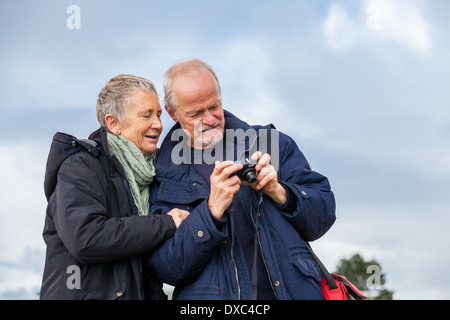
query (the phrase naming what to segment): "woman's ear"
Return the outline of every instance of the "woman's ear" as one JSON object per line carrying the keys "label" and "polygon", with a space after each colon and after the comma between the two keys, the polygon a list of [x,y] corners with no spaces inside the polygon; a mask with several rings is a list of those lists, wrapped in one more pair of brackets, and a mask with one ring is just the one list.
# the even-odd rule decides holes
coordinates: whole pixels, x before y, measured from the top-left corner
{"label": "woman's ear", "polygon": [[116,117],[110,114],[107,114],[105,117],[105,122],[108,129],[111,133],[116,134],[120,134],[121,132],[121,126],[119,122]]}

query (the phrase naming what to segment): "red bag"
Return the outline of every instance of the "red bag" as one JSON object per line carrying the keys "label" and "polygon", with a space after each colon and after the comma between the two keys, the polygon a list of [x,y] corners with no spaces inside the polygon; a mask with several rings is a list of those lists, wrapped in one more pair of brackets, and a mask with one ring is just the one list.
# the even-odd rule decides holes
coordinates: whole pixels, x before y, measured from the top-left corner
{"label": "red bag", "polygon": [[351,295],[355,300],[363,300],[368,298],[361,293],[359,289],[346,279],[339,275],[333,273],[329,273],[335,284],[336,285],[331,285],[332,288],[329,287],[327,276],[323,276],[321,282],[321,289],[324,296],[325,300],[349,300]]}
{"label": "red bag", "polygon": [[318,265],[323,275],[321,282],[321,289],[325,300],[350,300],[350,295],[356,300],[363,300],[368,298],[361,293],[359,289],[346,279],[339,275],[333,273],[329,273],[326,268],[317,256],[316,256],[308,242],[305,242],[306,246],[314,259]]}

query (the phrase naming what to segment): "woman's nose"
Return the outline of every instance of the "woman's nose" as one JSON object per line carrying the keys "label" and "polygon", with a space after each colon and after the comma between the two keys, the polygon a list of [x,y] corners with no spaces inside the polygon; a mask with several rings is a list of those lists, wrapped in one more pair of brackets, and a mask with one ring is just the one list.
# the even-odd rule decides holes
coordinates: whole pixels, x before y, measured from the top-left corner
{"label": "woman's nose", "polygon": [[163,130],[162,129],[163,126],[160,118],[156,118],[152,123],[151,127],[155,129]]}

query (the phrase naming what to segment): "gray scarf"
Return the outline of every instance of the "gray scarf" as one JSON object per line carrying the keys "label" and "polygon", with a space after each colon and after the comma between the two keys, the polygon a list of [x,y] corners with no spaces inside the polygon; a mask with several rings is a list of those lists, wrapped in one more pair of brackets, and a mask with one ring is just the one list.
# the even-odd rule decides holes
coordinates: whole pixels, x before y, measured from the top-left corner
{"label": "gray scarf", "polygon": [[126,175],[135,204],[137,206],[139,215],[148,215],[149,211],[149,196],[150,198],[149,186],[155,175],[155,169],[153,165],[153,161],[156,155],[156,152],[152,152],[148,157],[145,157],[136,145],[131,141],[120,135],[115,135],[108,132],[107,137],[108,141],[114,152],[115,157],[117,158],[122,165]]}

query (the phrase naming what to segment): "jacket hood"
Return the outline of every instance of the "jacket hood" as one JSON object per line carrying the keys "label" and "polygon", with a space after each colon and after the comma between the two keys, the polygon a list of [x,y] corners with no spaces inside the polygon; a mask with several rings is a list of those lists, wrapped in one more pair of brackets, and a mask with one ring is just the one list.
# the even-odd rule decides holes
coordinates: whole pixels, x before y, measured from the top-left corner
{"label": "jacket hood", "polygon": [[57,132],[53,137],[47,161],[44,184],[44,192],[48,201],[56,187],[58,173],[65,160],[71,156],[83,150],[87,151],[97,158],[100,154],[101,147],[106,138],[106,131],[105,127],[101,127],[90,135],[89,139],[79,139],[69,134]]}

